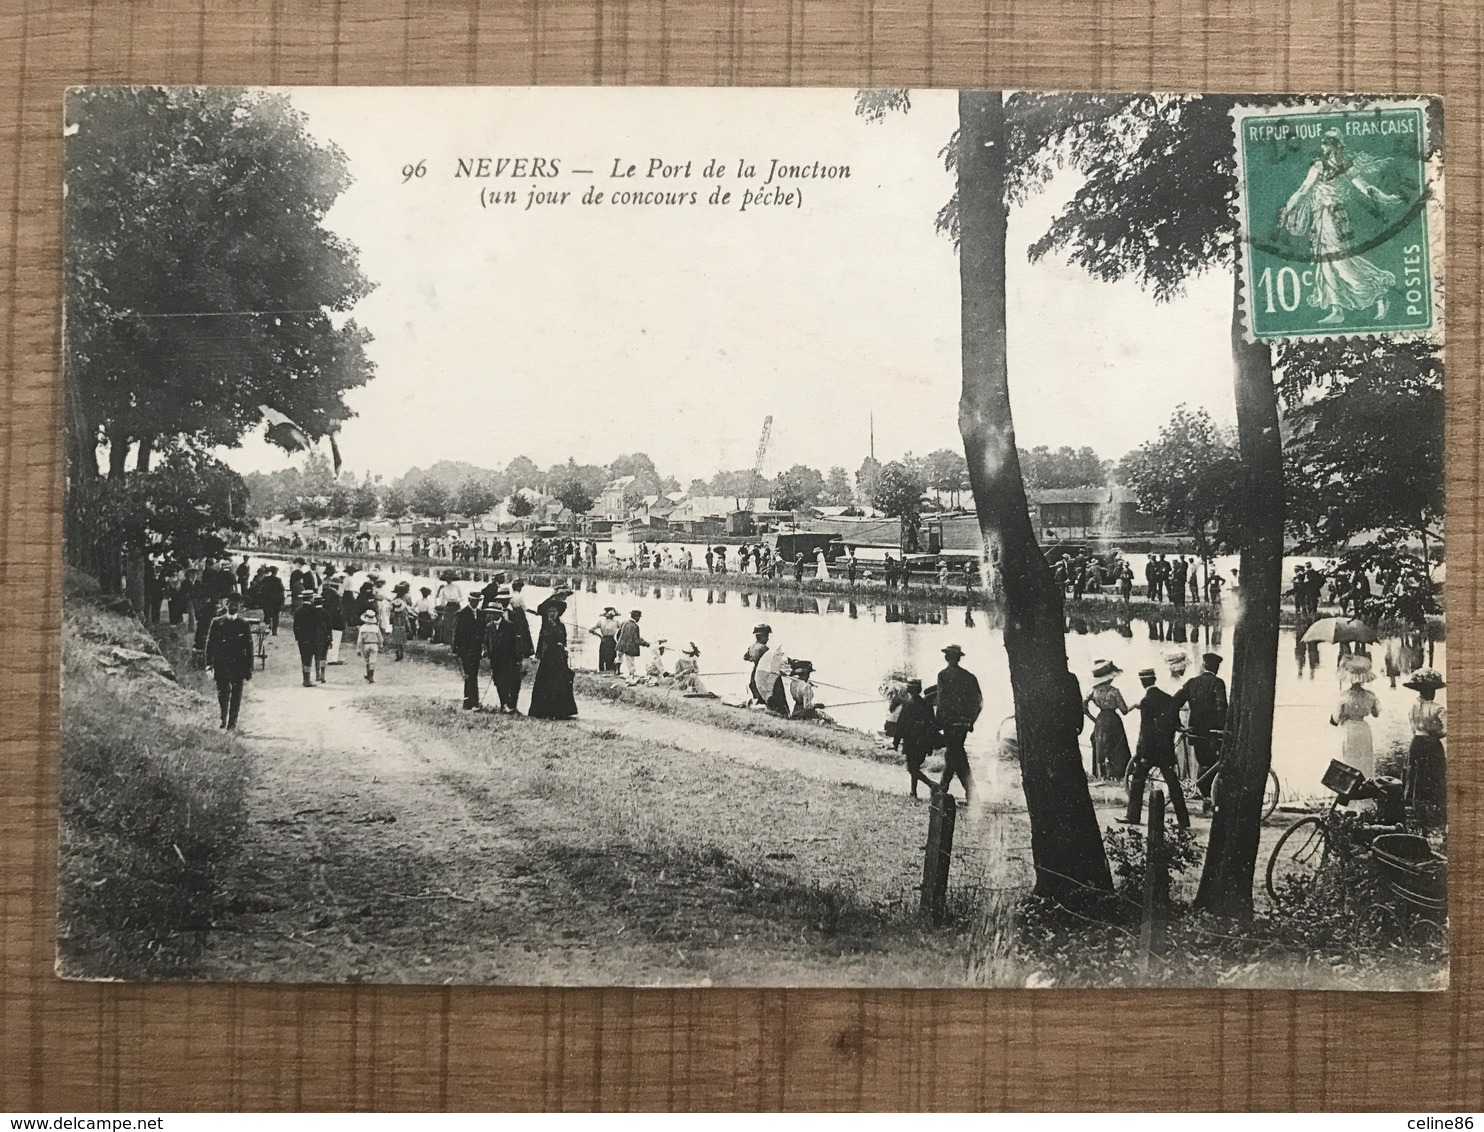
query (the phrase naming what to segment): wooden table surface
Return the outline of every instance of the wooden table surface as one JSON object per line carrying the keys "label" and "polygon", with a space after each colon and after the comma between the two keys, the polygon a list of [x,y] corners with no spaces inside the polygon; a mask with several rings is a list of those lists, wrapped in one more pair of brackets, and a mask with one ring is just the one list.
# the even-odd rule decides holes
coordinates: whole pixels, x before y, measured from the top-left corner
{"label": "wooden table surface", "polygon": [[[1384,1108],[1438,1112],[1484,1109],[1484,1000],[1481,971],[1478,550],[1481,8],[1472,3],[1369,0],[967,2],[886,0],[451,3],[218,0],[73,4],[4,0],[0,5],[0,261],[4,378],[0,393],[0,587],[7,613],[0,667],[0,1110],[655,1108]],[[66,984],[53,977],[60,572],[59,252],[61,97],[68,84],[126,82],[251,84],[723,84],[1433,92],[1447,99],[1449,558],[1453,991],[1437,995],[1220,992],[600,991]]]}

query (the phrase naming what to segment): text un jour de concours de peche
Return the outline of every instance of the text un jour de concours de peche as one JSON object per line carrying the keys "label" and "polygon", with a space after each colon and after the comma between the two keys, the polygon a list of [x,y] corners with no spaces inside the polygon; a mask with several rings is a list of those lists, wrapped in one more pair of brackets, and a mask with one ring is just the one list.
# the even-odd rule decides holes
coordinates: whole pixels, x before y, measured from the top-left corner
{"label": "text un jour de concours de peche", "polygon": [[[453,180],[478,185],[481,208],[511,208],[521,211],[574,204],[596,207],[685,207],[703,205],[750,210],[804,208],[806,183],[821,181],[843,181],[851,178],[851,166],[818,161],[792,162],[778,158],[725,160],[613,157],[588,169],[558,156],[472,156],[455,158],[447,172]],[[424,158],[401,166],[402,184],[413,184],[438,175]],[[560,187],[588,177],[576,188]]]}

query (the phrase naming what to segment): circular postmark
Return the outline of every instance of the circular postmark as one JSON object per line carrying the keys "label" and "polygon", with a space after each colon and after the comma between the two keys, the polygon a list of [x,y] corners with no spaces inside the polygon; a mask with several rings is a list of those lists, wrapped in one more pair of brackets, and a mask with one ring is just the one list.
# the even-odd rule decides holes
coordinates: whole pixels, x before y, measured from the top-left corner
{"label": "circular postmark", "polygon": [[1437,200],[1427,157],[1425,100],[1401,100],[1362,105],[1319,104],[1301,107],[1235,107],[1233,114],[1237,142],[1239,238],[1248,300],[1243,305],[1249,333],[1257,337],[1286,338],[1349,332],[1384,333],[1425,329],[1433,322],[1433,285],[1428,232],[1430,207]]}

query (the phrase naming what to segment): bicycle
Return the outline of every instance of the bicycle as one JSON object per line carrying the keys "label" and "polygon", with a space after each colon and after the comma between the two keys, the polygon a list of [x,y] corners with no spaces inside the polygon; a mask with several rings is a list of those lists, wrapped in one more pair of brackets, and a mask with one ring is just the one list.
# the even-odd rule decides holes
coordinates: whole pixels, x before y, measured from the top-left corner
{"label": "bicycle", "polygon": [[[1208,798],[1217,796],[1218,784],[1223,759],[1219,756],[1216,762],[1198,773],[1193,784],[1193,792]],[[1265,783],[1261,820],[1266,821],[1276,810],[1281,799],[1281,783],[1275,771],[1270,766]],[[1207,733],[1217,740],[1218,748],[1223,744],[1229,732],[1223,731],[1214,731]],[[1190,754],[1191,732],[1183,727],[1178,731]]]}
{"label": "bicycle", "polygon": [[1265,875],[1265,888],[1276,905],[1293,907],[1312,898],[1318,892],[1333,891],[1344,901],[1359,878],[1359,866],[1369,860],[1374,839],[1383,834],[1402,832],[1404,821],[1369,822],[1365,816],[1339,809],[1349,801],[1371,798],[1378,800],[1378,814],[1384,818],[1397,817],[1400,804],[1400,783],[1386,779],[1367,780],[1359,770],[1333,759],[1321,782],[1336,794],[1329,808],[1321,814],[1307,816],[1294,823],[1280,836],[1269,857]]}

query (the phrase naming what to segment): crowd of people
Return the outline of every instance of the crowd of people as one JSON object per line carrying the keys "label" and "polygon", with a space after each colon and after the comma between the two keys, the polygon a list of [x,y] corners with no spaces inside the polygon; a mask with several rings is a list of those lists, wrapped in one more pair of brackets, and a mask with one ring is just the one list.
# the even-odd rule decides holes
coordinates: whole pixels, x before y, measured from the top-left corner
{"label": "crowd of people", "polygon": [[[383,652],[401,662],[411,639],[443,643],[460,659],[465,709],[481,710],[480,680],[486,660],[500,713],[518,715],[526,659],[536,658],[528,716],[567,720],[577,714],[565,616],[572,590],[558,589],[532,610],[526,606],[523,581],[499,572],[486,584],[463,580],[453,568],[442,571],[437,588],[387,580],[373,571],[353,589],[343,569],[297,557],[286,582],[275,563],[252,564],[246,556],[189,563],[153,562],[146,587],[148,619],[187,623],[199,663],[214,672],[223,728],[235,728],[254,657],[252,626],[244,607],[261,610],[262,633],[276,637],[285,611],[289,612],[306,688],[326,682],[326,667],[339,665],[348,638],[370,684]],[[1206,813],[1227,727],[1227,691],[1219,653],[1204,653],[1199,674],[1184,680],[1188,656],[1178,649],[1166,657],[1174,691],[1164,690],[1153,668],[1140,671],[1141,697],[1131,705],[1114,683],[1121,670],[1111,660],[1096,663],[1081,711],[1091,723],[1092,776],[1129,786],[1128,821],[1139,821],[1145,783],[1155,770],[1163,776],[1178,823],[1190,823],[1181,778],[1192,778]],[[937,684],[926,689],[914,678],[883,689],[889,704],[888,734],[904,753],[912,794],[927,780],[920,770],[932,750],[945,749],[946,769],[939,790],[957,776],[968,792],[973,781],[963,743],[983,706],[976,679],[959,665],[964,650],[950,645]],[[695,641],[673,649],[667,639],[646,640],[638,608],[623,616],[610,604],[586,633],[598,641],[598,671],[627,681],[709,698]],[[1443,680],[1405,640],[1386,652],[1386,675],[1419,693],[1410,715],[1413,734],[1404,787],[1407,800],[1438,813],[1444,806],[1446,711],[1434,701]],[[792,719],[829,719],[816,698],[815,666],[772,644],[772,627],[760,622],[746,651],[748,706]],[[1370,779],[1377,772],[1369,721],[1380,714],[1380,702],[1366,686],[1377,677],[1364,645],[1342,647],[1338,668],[1346,687],[1329,721],[1341,731],[1340,758]],[[1327,583],[1354,602],[1368,582],[1301,564],[1295,570],[1292,593],[1299,616],[1313,618]],[[1153,591],[1170,601],[1194,580],[1193,561],[1154,556],[1145,569]],[[1057,577],[1096,578],[1104,566],[1097,560],[1068,556],[1057,563]],[[768,566],[763,548],[741,547],[733,558],[737,570]],[[1131,749],[1122,718],[1136,709],[1141,716],[1136,745]],[[726,571],[725,555],[708,548],[705,566],[710,573]],[[1118,573],[1125,586],[1130,572],[1125,562]],[[526,548],[508,548],[519,562]],[[587,554],[576,542],[564,550]],[[661,549],[649,561],[666,563]]]}
{"label": "crowd of people", "polygon": [[[828,552],[819,546],[810,554],[798,550],[791,559],[762,540],[734,545],[637,542],[627,555],[611,544],[603,548],[592,538],[557,536],[455,538],[449,537],[380,538],[365,534],[307,543],[296,534],[289,538],[257,538],[255,547],[288,553],[330,551],[346,555],[407,556],[412,559],[448,561],[467,568],[497,566],[620,572],[704,572],[710,575],[739,574],[794,582],[840,580],[852,584],[882,580],[888,589],[909,590],[914,572],[905,555],[884,554],[879,562],[859,560],[851,547],[835,546]],[[933,567],[919,568],[918,577],[946,588],[957,584],[972,590],[979,571],[970,561],[952,566],[940,559]]]}
{"label": "crowd of people", "polygon": [[[1148,556],[1143,569],[1145,584],[1143,594],[1146,600],[1166,603],[1179,607],[1204,601],[1218,605],[1227,580],[1201,559],[1180,554],[1172,557],[1157,552]],[[1066,594],[1079,601],[1088,594],[1101,594],[1108,590],[1114,591],[1125,604],[1132,601],[1136,578],[1132,566],[1117,549],[1104,558],[1079,550],[1059,557],[1053,564],[1053,575]],[[1201,572],[1203,565],[1205,577],[1203,582]]]}
{"label": "crowd of people", "polygon": [[[1228,729],[1227,684],[1219,675],[1223,657],[1210,651],[1202,655],[1202,670],[1171,693],[1158,687],[1158,675],[1152,667],[1138,672],[1143,696],[1130,705],[1113,682],[1122,670],[1111,661],[1098,661],[1092,671],[1092,688],[1082,702],[1085,714],[1092,722],[1092,776],[1128,785],[1128,823],[1139,822],[1145,785],[1153,771],[1161,772],[1178,825],[1190,825],[1181,777],[1192,777],[1205,814],[1211,812],[1213,786]],[[1434,700],[1438,690],[1446,686],[1440,673],[1429,667],[1415,667],[1401,684],[1419,694],[1409,713],[1411,739],[1399,785],[1403,796],[1423,819],[1441,823],[1446,806],[1445,708]],[[1336,667],[1344,689],[1328,721],[1340,730],[1339,760],[1358,771],[1368,781],[1376,779],[1377,766],[1370,720],[1381,715],[1380,700],[1365,686],[1377,678],[1370,655],[1353,648],[1341,652]],[[1131,753],[1122,717],[1135,710],[1141,716],[1136,748]],[[1167,658],[1171,680],[1181,682],[1189,661],[1183,652],[1172,652]],[[1182,768],[1177,748],[1182,735],[1190,764]]]}

